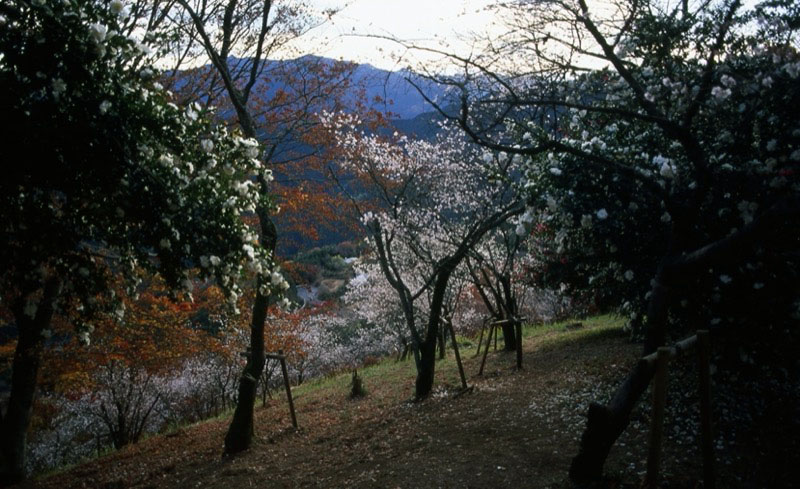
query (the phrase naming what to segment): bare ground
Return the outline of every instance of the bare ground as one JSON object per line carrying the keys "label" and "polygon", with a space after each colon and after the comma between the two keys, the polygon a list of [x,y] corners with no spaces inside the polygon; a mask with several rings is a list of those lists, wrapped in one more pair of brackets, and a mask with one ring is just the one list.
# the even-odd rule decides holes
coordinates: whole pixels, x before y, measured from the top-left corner
{"label": "bare ground", "polygon": [[[491,350],[483,377],[476,377],[481,358],[476,358],[474,345],[462,351],[472,391],[459,395],[460,385],[452,354],[438,365],[436,394],[423,403],[410,403],[414,377],[413,362],[397,363],[391,360],[361,371],[369,396],[358,400],[348,400],[348,374],[294,388],[300,429],[291,428],[285,400],[278,396],[256,412],[256,442],[252,449],[236,457],[222,457],[222,443],[228,419],[212,420],[149,439],[138,444],[47,477],[25,483],[21,488],[62,488],[83,487],[112,489],[178,487],[182,488],[315,487],[404,488],[429,487],[475,488],[496,487],[566,488],[569,463],[576,452],[589,401],[606,399],[640,354],[640,347],[627,342],[615,321],[604,318],[571,332],[561,327],[528,330],[524,345],[524,370],[514,370],[515,354]],[[699,487],[700,469],[696,438],[696,404],[690,368],[677,366],[673,372],[663,460],[664,487]],[[610,478],[602,487],[638,487],[644,473],[649,419],[647,402],[643,402],[605,465]],[[718,487],[793,487],[793,469],[771,482],[741,464],[767,443],[742,444],[731,438],[725,419],[720,419],[717,455]]]}

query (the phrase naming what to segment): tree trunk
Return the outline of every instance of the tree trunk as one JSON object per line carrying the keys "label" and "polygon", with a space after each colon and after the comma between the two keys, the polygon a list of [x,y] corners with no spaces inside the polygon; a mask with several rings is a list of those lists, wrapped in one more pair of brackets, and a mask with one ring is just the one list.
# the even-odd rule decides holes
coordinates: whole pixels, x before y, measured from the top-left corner
{"label": "tree trunk", "polygon": [[[572,461],[569,473],[570,479],[577,482],[596,481],[602,479],[604,463],[613,444],[629,424],[631,412],[646,389],[654,373],[654,369],[645,362],[639,362],[620,386],[609,404],[604,406],[594,403],[589,407],[587,426],[581,438],[579,452]],[[643,355],[648,355],[664,344],[666,333],[666,323],[671,289],[663,283],[664,273],[658,272],[647,312],[647,335]]]}
{"label": "tree trunk", "polygon": [[506,322],[502,323],[502,330],[504,342],[504,351],[516,351],[516,340],[515,323],[508,318]]}
{"label": "tree trunk", "polygon": [[503,304],[498,304],[498,310],[505,311],[505,319],[510,321],[502,324],[502,329],[504,341],[504,351],[515,351],[517,346],[515,324],[514,320],[518,313],[516,301],[512,287],[510,275],[501,275],[498,279],[502,296]]}
{"label": "tree trunk", "polygon": [[[250,343],[250,350],[248,359],[239,382],[237,404],[232,420],[225,438],[225,454],[232,454],[247,450],[251,445],[254,432],[253,420],[254,408],[257,397],[257,386],[266,362],[264,335],[266,316],[269,303],[269,295],[261,294],[261,287],[268,278],[258,277],[256,296],[252,311]],[[274,255],[277,238],[277,233],[274,224],[265,210],[260,209],[258,214],[261,226],[262,242],[267,249]],[[262,191],[266,193],[266,183],[262,182]]]}
{"label": "tree trunk", "polygon": [[[254,432],[253,420],[254,406],[257,396],[258,381],[265,363],[264,336],[265,318],[269,297],[258,292],[255,301],[251,326],[250,353],[239,383],[237,403],[235,411],[225,439],[225,453],[230,454],[237,453],[247,449],[251,446]],[[258,279],[260,284],[262,279]]]}
{"label": "tree trunk", "polygon": [[435,355],[437,339],[436,335],[427,338],[420,346],[420,359],[417,366],[417,375],[415,385],[415,399],[420,400],[424,399],[431,393],[434,381],[435,365]]}
{"label": "tree trunk", "polygon": [[24,303],[27,299],[27,295],[22,296],[13,309],[18,331],[18,341],[12,365],[11,391],[7,410],[3,417],[0,427],[0,486],[10,485],[25,479],[25,458],[26,436],[32,413],[32,408],[41,358],[42,332],[49,327],[54,310],[55,303],[60,292],[60,281],[50,278],[44,287],[44,292],[35,315],[32,319],[24,313]]}
{"label": "tree trunk", "polygon": [[457,256],[441,264],[434,285],[425,339],[420,346],[420,358],[417,368],[417,376],[415,386],[415,399],[420,400],[426,398],[432,391],[435,369],[435,356],[438,333],[445,293],[450,276],[462,258]]}

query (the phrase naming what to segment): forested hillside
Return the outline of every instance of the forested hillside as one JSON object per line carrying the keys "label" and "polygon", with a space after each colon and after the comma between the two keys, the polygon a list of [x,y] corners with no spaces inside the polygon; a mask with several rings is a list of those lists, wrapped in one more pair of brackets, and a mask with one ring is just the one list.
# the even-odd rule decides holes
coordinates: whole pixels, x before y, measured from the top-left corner
{"label": "forested hillside", "polygon": [[[337,40],[378,50],[377,65],[327,57],[330,29],[367,4],[308,0],[6,0],[0,4],[0,142],[8,159],[0,197],[0,487],[127,487],[265,485],[339,487],[794,487],[800,387],[800,233],[800,5],[790,0],[559,2],[454,0],[456,19],[485,18],[485,30],[397,36],[381,31],[338,33]],[[449,16],[438,2],[419,10],[415,25]],[[408,23],[407,12],[388,4],[370,13]]]}

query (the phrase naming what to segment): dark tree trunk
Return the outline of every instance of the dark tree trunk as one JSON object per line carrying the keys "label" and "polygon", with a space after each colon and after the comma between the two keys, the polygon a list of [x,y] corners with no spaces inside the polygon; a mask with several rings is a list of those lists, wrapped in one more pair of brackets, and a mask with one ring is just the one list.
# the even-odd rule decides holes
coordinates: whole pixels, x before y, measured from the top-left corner
{"label": "dark tree trunk", "polygon": [[502,323],[502,330],[504,342],[504,351],[516,351],[516,341],[515,322],[509,321]]}
{"label": "dark tree trunk", "polygon": [[457,255],[440,265],[434,284],[426,333],[424,341],[420,344],[420,358],[417,368],[417,376],[415,386],[415,399],[420,400],[425,398],[431,393],[434,380],[436,347],[445,293],[450,276],[464,255]]}
{"label": "dark tree trunk", "polygon": [[0,486],[10,485],[25,479],[25,458],[26,436],[32,412],[32,408],[41,358],[42,332],[50,326],[56,300],[60,291],[60,281],[51,278],[45,285],[43,295],[34,318],[31,318],[24,313],[24,303],[27,299],[27,295],[23,295],[14,307],[14,314],[18,332],[18,341],[12,365],[11,391],[7,409],[0,425]]}
{"label": "dark tree trunk", "polygon": [[515,326],[515,319],[517,315],[517,305],[512,286],[510,275],[498,275],[498,281],[502,292],[501,299],[503,302],[498,309],[505,311],[505,319],[510,321],[502,324],[502,329],[504,341],[504,351],[515,351],[517,346]]}
{"label": "dark tree trunk", "polygon": [[[569,473],[571,480],[580,482],[601,480],[603,473],[603,466],[613,444],[629,424],[631,413],[649,384],[655,370],[645,362],[639,362],[620,386],[609,404],[604,406],[594,403],[589,407],[587,426],[582,436],[578,453],[572,461]],[[652,296],[648,306],[647,317],[647,336],[644,348],[644,355],[648,355],[664,344],[666,333],[666,323],[671,289],[664,284],[664,274],[659,272],[652,290]]]}
{"label": "dark tree trunk", "polygon": [[[239,382],[237,404],[232,420],[225,438],[225,453],[232,454],[247,450],[251,445],[254,432],[253,420],[254,406],[257,399],[257,386],[266,362],[264,335],[266,316],[270,297],[261,293],[261,287],[266,279],[261,277],[258,279],[256,296],[252,310],[250,348],[248,359]],[[267,213],[261,209],[259,213],[262,238],[265,247],[274,254],[277,237],[276,228]],[[262,182],[262,188],[267,185]]]}
{"label": "dark tree trunk", "polygon": [[239,382],[237,404],[232,420],[225,438],[225,453],[231,454],[240,452],[247,449],[251,446],[254,431],[253,422],[254,406],[257,396],[258,381],[265,363],[264,340],[264,332],[266,311],[269,297],[258,292],[253,309],[253,317],[251,325],[251,331],[250,350],[247,362]]}
{"label": "dark tree trunk", "polygon": [[436,335],[426,339],[420,346],[420,359],[417,365],[417,375],[415,385],[415,399],[420,400],[424,399],[431,393],[434,381],[435,365]]}

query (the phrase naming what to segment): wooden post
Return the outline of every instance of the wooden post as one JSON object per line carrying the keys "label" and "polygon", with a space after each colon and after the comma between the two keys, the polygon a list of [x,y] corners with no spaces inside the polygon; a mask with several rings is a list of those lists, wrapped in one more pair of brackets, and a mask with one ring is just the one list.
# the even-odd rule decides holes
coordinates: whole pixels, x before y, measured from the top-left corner
{"label": "wooden post", "polygon": [[521,320],[515,320],[516,345],[516,353],[517,369],[520,370],[522,369],[522,324]]}
{"label": "wooden post", "polygon": [[665,411],[668,364],[672,348],[666,347],[659,347],[656,360],[656,369],[653,388],[653,404],[651,416],[651,426],[649,436],[649,448],[646,477],[645,481],[646,487],[657,487],[660,466],[661,450],[661,446],[663,435],[663,420]]}
{"label": "wooden post", "polygon": [[467,382],[460,355],[456,339],[455,331],[451,322],[447,321],[448,326],[449,330],[457,364],[462,385],[462,388],[466,390],[468,387]]}
{"label": "wooden post", "polygon": [[280,357],[280,360],[287,396],[292,422],[293,427],[297,428],[298,426],[292,396],[291,390],[285,358],[282,350],[279,350],[278,353]]}
{"label": "wooden post", "polygon": [[479,342],[475,356],[476,357],[480,355],[480,351],[484,335],[486,328],[486,322],[484,321],[482,325],[481,332],[479,340]]}
{"label": "wooden post", "polygon": [[484,351],[484,353],[479,371],[477,376],[482,376],[490,345],[492,333],[495,328],[496,330],[496,324],[492,323],[489,328],[489,334],[487,338],[487,342]]}
{"label": "wooden post", "polygon": [[494,331],[494,348],[495,352],[497,350],[498,338],[498,332],[499,328],[495,324]]}
{"label": "wooden post", "polygon": [[708,330],[698,330],[697,334],[698,348],[697,356],[698,362],[701,428],[701,450],[703,462],[704,489],[714,489],[715,485],[713,446],[713,434],[711,404],[710,346],[710,336]]}

